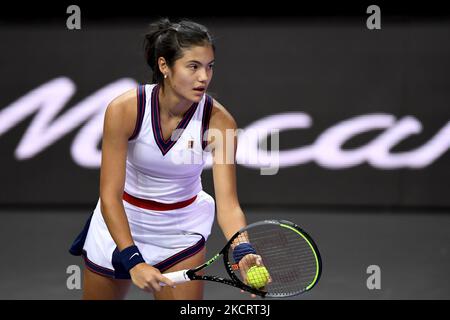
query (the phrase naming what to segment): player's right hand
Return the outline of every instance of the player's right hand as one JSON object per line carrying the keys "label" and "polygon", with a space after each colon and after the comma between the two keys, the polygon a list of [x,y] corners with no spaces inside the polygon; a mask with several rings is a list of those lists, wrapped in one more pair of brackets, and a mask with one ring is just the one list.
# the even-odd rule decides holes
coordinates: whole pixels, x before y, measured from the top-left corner
{"label": "player's right hand", "polygon": [[135,266],[129,271],[131,276],[132,281],[136,286],[145,291],[150,293],[155,291],[160,292],[161,288],[160,282],[164,283],[169,286],[173,286],[175,285],[173,281],[163,276],[159,270],[146,263],[140,263]]}

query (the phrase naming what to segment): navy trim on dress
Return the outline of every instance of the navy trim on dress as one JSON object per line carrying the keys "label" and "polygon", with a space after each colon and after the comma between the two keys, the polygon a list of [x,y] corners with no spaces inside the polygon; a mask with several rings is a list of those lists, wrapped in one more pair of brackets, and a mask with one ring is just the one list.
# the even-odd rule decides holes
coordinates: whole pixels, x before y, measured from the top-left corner
{"label": "navy trim on dress", "polygon": [[83,249],[86,238],[89,228],[93,214],[92,212],[91,214],[85,224],[85,225],[80,233],[77,237],[72,244],[70,249],[69,250],[70,253],[75,256],[79,256],[83,254]]}
{"label": "navy trim on dress", "polygon": [[[98,265],[91,261],[87,257],[87,253],[84,249],[82,252],[82,256],[84,260],[86,267],[91,271],[103,276],[116,279],[132,279],[129,273],[120,262],[118,255],[119,251],[117,246],[112,255],[112,263],[114,270],[109,269]],[[192,256],[201,251],[204,247],[206,242],[203,236],[197,243],[190,247],[185,249],[161,262],[160,262],[152,266],[158,269],[163,272],[178,263]]]}
{"label": "navy trim on dress", "polygon": [[[162,132],[160,120],[159,105],[159,85],[155,85],[152,92],[151,101],[152,127],[155,140],[160,150],[164,156],[175,144],[178,140],[181,134],[178,134],[173,141],[171,136],[168,140],[164,140]],[[193,116],[197,108],[198,103],[193,103],[186,113],[184,115],[182,120],[180,121],[175,130],[181,129],[185,129]]]}
{"label": "navy trim on dress", "polygon": [[202,237],[197,243],[190,247],[185,249],[182,251],[170,257],[165,260],[154,265],[154,267],[158,268],[161,272],[163,272],[171,267],[176,264],[194,255],[202,250],[205,245],[205,240],[203,236]]}
{"label": "navy trim on dress", "polygon": [[206,99],[204,107],[203,114],[201,132],[201,139],[202,147],[203,151],[206,148],[207,144],[207,137],[205,137],[205,133],[208,129],[213,105],[213,100],[210,96],[206,95]]}
{"label": "navy trim on dress", "polygon": [[[115,271],[98,265],[88,259],[86,250],[83,250],[82,255],[83,258],[86,266],[89,270],[100,275],[105,276],[112,278],[117,278],[115,275]],[[128,276],[129,278],[129,273]]]}
{"label": "navy trim on dress", "polygon": [[129,138],[128,141],[135,139],[138,135],[141,129],[144,116],[145,112],[146,98],[145,85],[139,85],[137,89],[137,115],[135,129],[133,133]]}

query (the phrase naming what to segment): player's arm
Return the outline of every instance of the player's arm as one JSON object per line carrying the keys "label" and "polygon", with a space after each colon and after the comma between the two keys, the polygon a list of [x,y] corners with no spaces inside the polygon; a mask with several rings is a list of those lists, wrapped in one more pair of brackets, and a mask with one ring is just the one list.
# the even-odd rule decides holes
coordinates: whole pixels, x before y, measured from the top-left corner
{"label": "player's arm", "polygon": [[100,176],[100,188],[101,210],[104,219],[110,233],[120,251],[134,244],[122,201],[125,179],[125,168],[128,143],[128,139],[133,133],[136,122],[137,113],[136,102],[136,96],[135,89],[122,95],[113,100],[108,106],[105,113],[104,121],[102,147],[102,156]]}
{"label": "player's arm", "polygon": [[140,252],[134,244],[122,200],[125,181],[125,174],[128,139],[134,131],[137,117],[136,95],[135,90],[131,90],[111,102],[107,109],[105,114],[102,147],[102,160],[100,178],[100,193],[102,214],[109,231],[119,250],[121,262],[130,273],[133,283],[141,289],[150,292],[155,290],[160,292],[161,288],[160,283],[173,285],[172,281],[162,276],[158,269],[146,264]]}
{"label": "player's arm", "polygon": [[228,241],[236,231],[246,226],[246,220],[243,212],[240,206],[237,193],[236,172],[236,164],[235,160],[237,147],[237,136],[236,134],[237,126],[236,122],[230,113],[222,106],[215,99],[210,121],[208,137],[209,145],[213,158],[213,178],[217,210],[217,215],[218,223]]}
{"label": "player's arm", "polygon": [[[236,171],[237,129],[237,123],[228,111],[215,100],[210,122],[210,126],[213,130],[208,133],[208,147],[212,149],[213,163],[213,176],[217,210],[217,215],[218,223],[228,241],[238,230],[243,228],[247,225],[245,216],[240,206],[237,193]],[[233,259],[240,267],[240,271],[244,279],[246,279],[246,272],[251,266],[262,264],[261,259],[251,244],[251,240],[248,236],[246,231],[234,240],[230,247],[233,249]]]}

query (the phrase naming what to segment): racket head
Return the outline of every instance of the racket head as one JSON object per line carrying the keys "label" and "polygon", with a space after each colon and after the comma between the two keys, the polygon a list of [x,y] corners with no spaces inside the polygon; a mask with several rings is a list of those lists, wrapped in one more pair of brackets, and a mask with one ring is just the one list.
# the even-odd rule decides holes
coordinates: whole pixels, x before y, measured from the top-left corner
{"label": "racket head", "polygon": [[[280,298],[294,296],[310,290],[316,285],[320,278],[322,270],[322,260],[317,245],[309,235],[295,223],[285,220],[265,220],[250,224],[236,233],[229,241],[222,251],[223,258],[227,272],[234,281],[238,282],[240,288],[264,297]],[[233,258],[233,247],[244,242],[249,242],[256,249],[256,254],[262,258],[262,264],[269,273],[270,281],[267,283],[267,276],[265,272],[255,274],[264,278],[259,281],[266,284],[263,288],[258,289],[248,285],[246,279],[249,268],[255,265],[257,257],[253,255],[245,255],[237,265]],[[255,276],[254,271],[251,276]]]}

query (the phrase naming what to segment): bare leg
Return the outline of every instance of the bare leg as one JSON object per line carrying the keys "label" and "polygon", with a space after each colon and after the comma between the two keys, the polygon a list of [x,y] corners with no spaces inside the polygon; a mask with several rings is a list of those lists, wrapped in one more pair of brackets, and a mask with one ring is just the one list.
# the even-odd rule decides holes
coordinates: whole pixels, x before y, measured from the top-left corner
{"label": "bare leg", "polygon": [[[167,286],[163,287],[160,292],[154,292],[155,300],[199,300],[203,299],[203,281],[191,281],[186,283],[176,285],[176,288],[172,288]],[[203,263],[205,258],[206,249],[204,247],[202,250],[193,256],[187,259],[182,261],[164,272],[165,273],[187,269],[195,267]]]}
{"label": "bare leg", "polygon": [[123,279],[112,279],[98,274],[91,271],[86,267],[84,269],[83,292],[83,300],[115,300],[124,299],[128,291],[131,284],[131,280]]}

